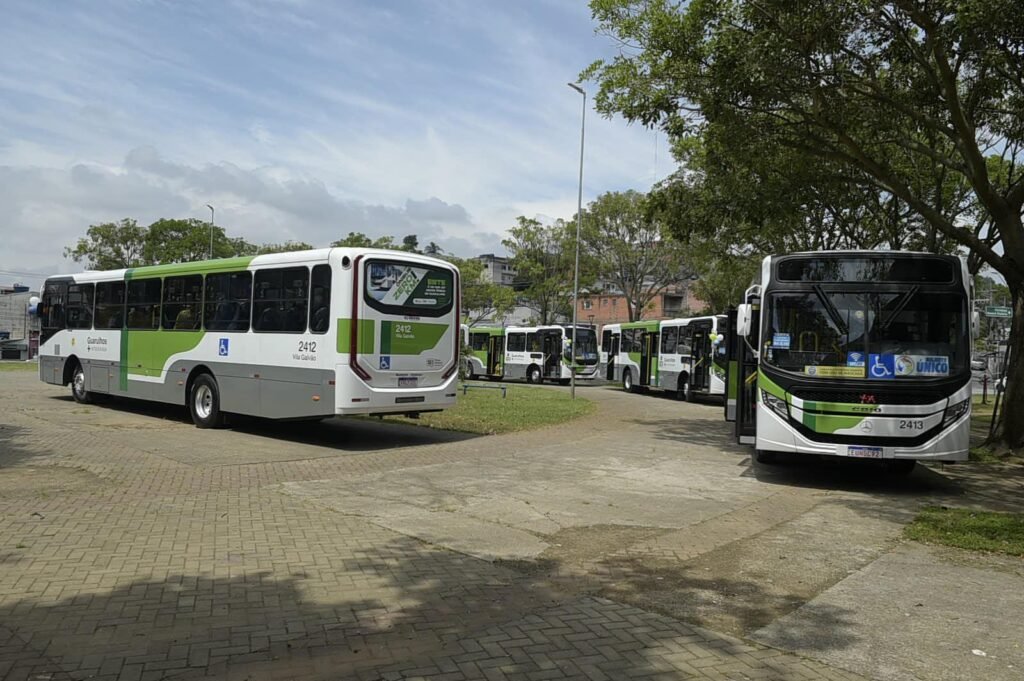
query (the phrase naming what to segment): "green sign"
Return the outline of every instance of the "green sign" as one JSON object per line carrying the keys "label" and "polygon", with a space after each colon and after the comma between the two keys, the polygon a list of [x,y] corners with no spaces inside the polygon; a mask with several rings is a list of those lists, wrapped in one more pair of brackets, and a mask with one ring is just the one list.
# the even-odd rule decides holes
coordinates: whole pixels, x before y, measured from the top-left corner
{"label": "green sign", "polygon": [[1012,318],[1012,308],[1005,306],[987,306],[985,309],[985,315],[989,317],[1000,318]]}

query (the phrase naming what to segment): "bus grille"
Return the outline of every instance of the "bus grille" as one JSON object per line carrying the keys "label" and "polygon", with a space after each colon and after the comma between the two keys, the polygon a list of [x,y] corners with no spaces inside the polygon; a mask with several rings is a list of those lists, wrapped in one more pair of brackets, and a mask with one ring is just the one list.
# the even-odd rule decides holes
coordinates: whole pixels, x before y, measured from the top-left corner
{"label": "bus grille", "polygon": [[[939,393],[918,391],[910,392],[883,391],[879,390],[849,391],[841,391],[795,388],[791,394],[796,397],[806,401],[857,404],[867,403],[880,404],[925,405],[941,402],[945,397]],[[873,396],[874,400],[864,399],[868,395]]]}

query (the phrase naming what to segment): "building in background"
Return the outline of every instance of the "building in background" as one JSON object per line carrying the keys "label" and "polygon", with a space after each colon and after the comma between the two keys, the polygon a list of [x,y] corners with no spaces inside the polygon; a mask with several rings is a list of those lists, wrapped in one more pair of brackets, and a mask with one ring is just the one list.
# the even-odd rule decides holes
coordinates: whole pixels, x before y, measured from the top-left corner
{"label": "building in background", "polygon": [[483,254],[476,257],[483,265],[483,275],[486,281],[501,285],[512,286],[516,271],[512,268],[510,258],[490,254]]}
{"label": "building in background", "polygon": [[[620,291],[612,287],[604,287],[598,292],[581,291],[577,311],[578,318],[581,323],[601,325],[629,321],[629,307],[625,295]],[[670,286],[653,298],[643,312],[642,320],[658,320],[692,316],[703,311],[706,306],[705,302],[694,296],[690,287],[690,281]]]}
{"label": "building in background", "polygon": [[37,292],[30,291],[27,286],[15,285],[0,285],[0,359],[32,359],[37,355],[39,339],[39,319],[29,314],[29,302],[32,296],[38,296]]}

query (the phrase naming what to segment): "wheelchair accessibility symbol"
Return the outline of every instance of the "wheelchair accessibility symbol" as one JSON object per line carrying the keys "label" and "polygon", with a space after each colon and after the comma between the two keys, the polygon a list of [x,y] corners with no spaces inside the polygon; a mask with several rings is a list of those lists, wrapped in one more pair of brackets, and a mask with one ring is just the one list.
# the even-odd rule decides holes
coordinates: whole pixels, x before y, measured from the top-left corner
{"label": "wheelchair accessibility symbol", "polygon": [[873,379],[890,380],[894,378],[895,374],[895,359],[894,355],[888,354],[869,354],[869,362],[868,364],[869,378]]}
{"label": "wheelchair accessibility symbol", "polygon": [[390,356],[381,356],[380,359],[379,366],[381,370],[390,370]]}
{"label": "wheelchair accessibility symbol", "polygon": [[229,356],[229,338],[219,338],[219,348],[218,352],[219,356]]}

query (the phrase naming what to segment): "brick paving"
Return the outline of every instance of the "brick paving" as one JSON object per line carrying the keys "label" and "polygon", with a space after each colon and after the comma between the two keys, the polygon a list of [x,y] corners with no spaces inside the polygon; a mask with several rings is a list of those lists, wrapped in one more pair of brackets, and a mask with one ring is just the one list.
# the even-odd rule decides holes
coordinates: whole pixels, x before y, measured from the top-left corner
{"label": "brick paving", "polygon": [[[619,431],[637,452],[650,448],[651,434],[605,406],[588,420],[532,433],[477,440],[424,431],[354,422],[315,427],[261,424],[217,432],[195,430],[172,409],[119,405],[80,407],[28,374],[0,374],[0,678],[4,680],[310,679],[849,679],[861,677],[571,588],[533,572],[473,558],[283,492],[281,482],[342,479],[451,462],[487,462],[540,446],[589,447]],[[646,552],[677,559],[678,532],[631,549],[631,557]],[[655,409],[679,409],[675,403],[653,403]]]}

